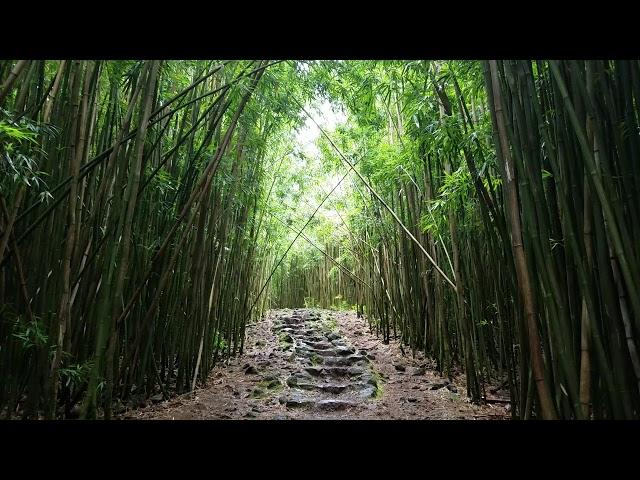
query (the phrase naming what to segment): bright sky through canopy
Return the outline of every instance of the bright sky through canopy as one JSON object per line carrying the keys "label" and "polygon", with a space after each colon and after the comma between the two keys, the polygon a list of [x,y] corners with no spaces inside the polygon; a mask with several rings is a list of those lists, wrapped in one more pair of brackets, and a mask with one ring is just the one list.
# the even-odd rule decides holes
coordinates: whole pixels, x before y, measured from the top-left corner
{"label": "bright sky through canopy", "polygon": [[[319,99],[311,106],[306,104],[305,108],[313,118],[329,135],[333,132],[337,125],[346,122],[347,118],[341,107],[334,104],[325,99]],[[307,117],[304,125],[296,131],[296,144],[306,157],[306,162],[320,161],[320,152],[316,144],[317,140],[321,137],[322,133],[316,124],[311,119]],[[320,210],[319,214],[330,220],[334,223],[341,223],[341,221],[333,208],[329,206],[332,200],[340,196],[344,193],[343,187],[345,183],[344,181],[332,195],[327,204]],[[322,185],[323,190],[328,193],[340,180],[343,176],[334,174],[326,178]]]}
{"label": "bright sky through canopy", "polygon": [[[313,118],[323,129],[329,133],[339,124],[346,121],[346,117],[339,107],[335,107],[337,112],[332,109],[332,104],[325,99],[322,99],[310,108],[307,105],[307,110]],[[304,126],[297,131],[296,137],[297,143],[303,152],[309,156],[316,157],[320,154],[315,142],[321,135],[320,130],[311,119],[307,117]]]}

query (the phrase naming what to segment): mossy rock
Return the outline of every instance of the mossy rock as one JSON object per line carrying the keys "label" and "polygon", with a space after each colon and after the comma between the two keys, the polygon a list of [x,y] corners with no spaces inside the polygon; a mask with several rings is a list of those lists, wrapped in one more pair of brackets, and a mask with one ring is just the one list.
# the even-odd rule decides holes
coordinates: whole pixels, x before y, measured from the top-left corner
{"label": "mossy rock", "polygon": [[260,399],[265,397],[266,396],[266,392],[263,388],[257,387],[255,387],[251,392],[250,396],[251,398]]}
{"label": "mossy rock", "polygon": [[263,380],[259,383],[259,387],[268,390],[273,390],[277,389],[282,386],[282,384],[278,378],[269,378]]}
{"label": "mossy rock", "polygon": [[372,398],[376,400],[382,398],[384,392],[383,383],[383,379],[378,372],[372,370],[372,377],[367,383],[375,387],[375,392]]}
{"label": "mossy rock", "polygon": [[324,363],[324,359],[322,356],[315,353],[313,353],[309,358],[311,362],[312,365],[320,365]]}
{"label": "mossy rock", "polygon": [[283,332],[278,335],[278,338],[280,343],[285,345],[290,346],[293,344],[293,338],[289,333]]}

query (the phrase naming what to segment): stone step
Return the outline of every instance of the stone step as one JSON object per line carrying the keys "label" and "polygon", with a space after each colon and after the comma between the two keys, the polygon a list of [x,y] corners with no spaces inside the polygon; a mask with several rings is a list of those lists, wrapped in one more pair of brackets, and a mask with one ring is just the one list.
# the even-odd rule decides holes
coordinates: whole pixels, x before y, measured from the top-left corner
{"label": "stone step", "polygon": [[[323,325],[321,316],[304,310],[295,310],[279,319],[273,327],[273,331],[281,338],[292,339],[293,343],[289,345],[292,361],[294,358],[301,369],[290,376],[286,381],[287,389],[278,400],[288,408],[313,409],[332,411],[353,407],[366,400],[376,396],[378,387],[374,374],[369,368],[366,352],[362,352],[349,345],[344,337],[334,331],[328,331]],[[285,350],[286,346],[281,344],[280,348]]]}
{"label": "stone step", "polygon": [[366,362],[367,358],[363,356],[357,355],[351,355],[346,357],[340,356],[327,356],[323,358],[323,365],[332,366],[351,366],[355,365],[360,362]]}
{"label": "stone step", "polygon": [[282,395],[279,401],[288,408],[315,408],[327,411],[332,411],[341,410],[357,406],[357,403],[345,400],[331,399],[321,399],[321,400],[295,395]]}
{"label": "stone step", "polygon": [[311,392],[317,392],[334,395],[348,394],[352,395],[355,394],[356,397],[361,398],[370,398],[376,395],[377,387],[368,383],[362,382],[358,382],[346,384],[335,384],[329,383],[325,384],[321,383],[320,384],[309,382],[299,382],[289,385],[293,388]]}
{"label": "stone step", "polygon": [[353,407],[357,406],[357,403],[353,402],[335,399],[326,399],[320,401],[316,403],[316,407],[322,410],[327,410],[331,411],[342,410]]}
{"label": "stone step", "polygon": [[351,347],[344,347],[340,346],[342,347],[337,347],[335,348],[336,352],[340,355],[346,356],[355,353],[355,348]]}
{"label": "stone step", "polygon": [[308,391],[315,391],[337,395],[348,389],[349,389],[350,385],[330,384],[318,384],[307,382],[299,382],[294,385],[289,385],[295,388]]}
{"label": "stone step", "polygon": [[314,346],[310,344],[314,342],[309,342],[305,339],[299,339],[298,344],[300,346],[315,351],[332,351],[337,352],[337,348],[330,344],[328,344],[325,346]]}
{"label": "stone step", "polygon": [[309,346],[318,349],[326,349],[333,348],[333,344],[326,342],[317,342],[308,340],[304,340],[304,343]]}
{"label": "stone step", "polygon": [[358,366],[342,367],[344,366],[313,366],[311,367],[306,367],[304,370],[309,373],[313,376],[322,376],[343,377],[348,376],[350,377],[359,376],[365,373],[365,368]]}
{"label": "stone step", "polygon": [[307,348],[298,346],[296,348],[296,352],[300,354],[309,356],[316,355],[326,357],[330,357],[335,356],[337,352],[332,349],[322,350]]}

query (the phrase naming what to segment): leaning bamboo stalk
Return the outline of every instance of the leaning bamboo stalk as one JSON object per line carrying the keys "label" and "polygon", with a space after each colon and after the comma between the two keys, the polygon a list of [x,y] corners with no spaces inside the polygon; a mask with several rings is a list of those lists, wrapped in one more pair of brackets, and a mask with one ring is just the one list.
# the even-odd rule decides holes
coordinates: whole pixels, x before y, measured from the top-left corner
{"label": "leaning bamboo stalk", "polygon": [[59,65],[52,88],[50,92],[46,97],[45,104],[45,108],[43,114],[43,123],[49,123],[53,106],[58,92],[65,67],[67,64],[67,60],[62,60]]}
{"label": "leaning bamboo stalk", "polygon": [[318,128],[323,135],[328,140],[332,147],[338,154],[342,160],[344,162],[350,167],[348,172],[353,171],[372,194],[385,208],[387,210],[402,229],[418,247],[448,284],[455,290],[456,286],[436,263],[433,259],[420,243],[407,228],[397,215],[382,198],[371,186],[361,174],[355,169],[353,164],[349,161],[331,139],[326,132],[304,108],[294,99],[299,104],[301,109],[313,122]]}

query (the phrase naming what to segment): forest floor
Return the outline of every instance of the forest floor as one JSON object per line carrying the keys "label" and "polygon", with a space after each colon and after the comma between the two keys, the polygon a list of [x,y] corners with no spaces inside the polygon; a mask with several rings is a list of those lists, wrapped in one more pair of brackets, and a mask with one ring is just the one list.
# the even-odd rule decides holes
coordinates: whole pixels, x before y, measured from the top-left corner
{"label": "forest floor", "polygon": [[248,327],[244,354],[224,362],[214,368],[205,386],[192,392],[120,414],[120,418],[131,419],[193,420],[202,419],[434,419],[438,420],[455,419],[509,419],[507,397],[492,396],[499,402],[476,406],[467,399],[464,374],[452,377],[450,381],[439,376],[432,362],[420,353],[404,355],[397,339],[385,344],[372,332],[364,319],[351,312],[339,312],[315,309],[271,310],[264,320]]}

